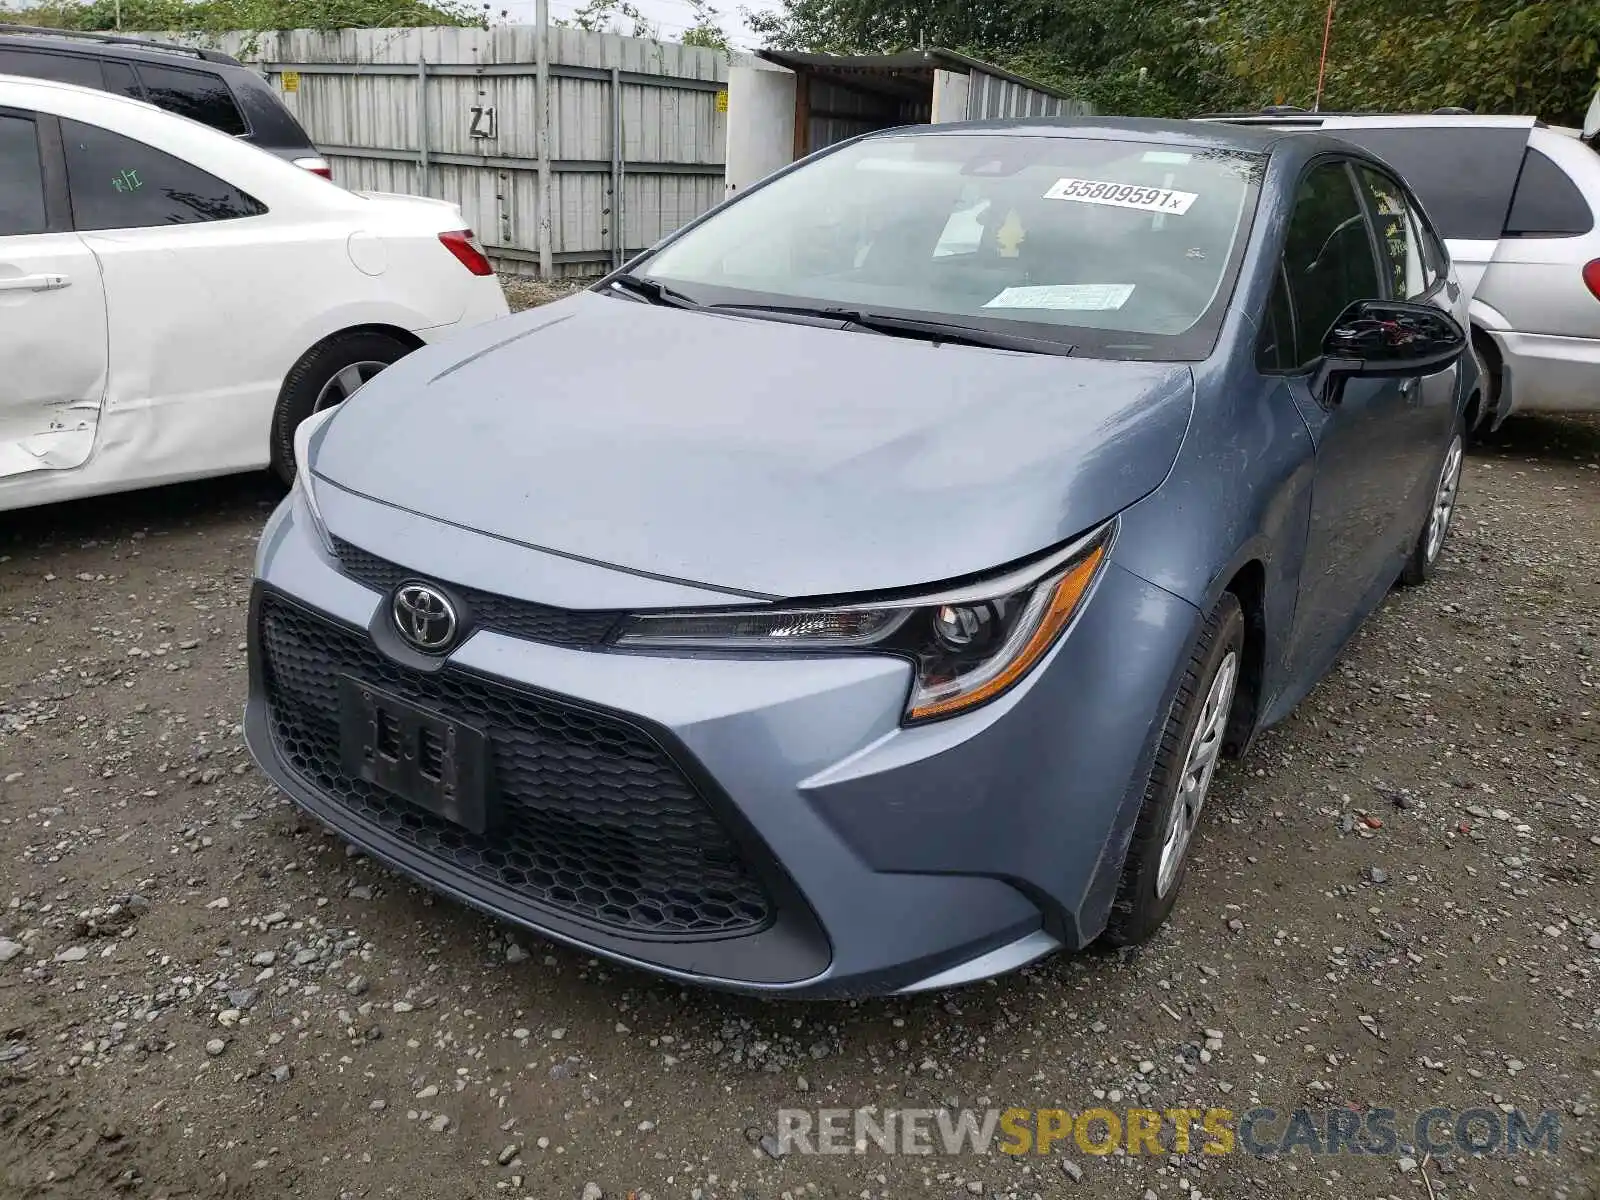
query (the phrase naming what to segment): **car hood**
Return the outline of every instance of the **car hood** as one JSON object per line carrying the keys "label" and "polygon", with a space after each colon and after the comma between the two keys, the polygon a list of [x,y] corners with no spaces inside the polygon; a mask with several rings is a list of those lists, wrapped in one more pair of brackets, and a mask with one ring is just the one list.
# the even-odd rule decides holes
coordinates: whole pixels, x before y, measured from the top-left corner
{"label": "car hood", "polygon": [[360,495],[524,545],[636,572],[764,597],[802,597],[893,589],[981,573],[1067,540],[1151,492],[1168,473],[1190,420],[1194,387],[1187,366],[1033,355],[645,305],[586,292],[417,352],[372,381],[329,422],[312,455],[313,474]]}

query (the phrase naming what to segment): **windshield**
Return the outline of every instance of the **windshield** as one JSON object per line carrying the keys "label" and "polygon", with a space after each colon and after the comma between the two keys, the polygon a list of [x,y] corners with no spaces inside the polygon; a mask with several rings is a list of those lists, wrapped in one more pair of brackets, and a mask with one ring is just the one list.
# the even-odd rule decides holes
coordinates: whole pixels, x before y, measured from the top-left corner
{"label": "windshield", "polygon": [[1215,341],[1264,163],[1259,156],[1144,142],[984,134],[921,135],[881,137],[855,143],[754,191],[654,254],[635,272],[699,303],[791,305],[894,313],[1070,343],[1081,353],[1140,358],[1204,358]]}

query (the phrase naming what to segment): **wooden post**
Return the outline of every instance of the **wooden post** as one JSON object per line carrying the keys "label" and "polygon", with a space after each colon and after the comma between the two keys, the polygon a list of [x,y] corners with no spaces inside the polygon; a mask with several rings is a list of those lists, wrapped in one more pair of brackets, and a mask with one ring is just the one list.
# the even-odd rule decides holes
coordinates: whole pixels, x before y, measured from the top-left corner
{"label": "wooden post", "polygon": [[799,160],[809,152],[810,130],[809,74],[803,69],[796,73],[796,94],[794,140],[794,160]]}

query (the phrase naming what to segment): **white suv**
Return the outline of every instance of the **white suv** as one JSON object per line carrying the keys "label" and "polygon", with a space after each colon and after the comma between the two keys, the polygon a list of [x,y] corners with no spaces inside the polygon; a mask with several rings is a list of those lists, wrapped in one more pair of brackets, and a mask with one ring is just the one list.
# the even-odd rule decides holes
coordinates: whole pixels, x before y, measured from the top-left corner
{"label": "white suv", "polygon": [[1343,138],[1385,159],[1411,186],[1448,246],[1463,286],[1470,293],[1474,342],[1485,376],[1483,426],[1493,428],[1513,412],[1600,411],[1600,155],[1578,131],[1550,128],[1532,117],[1480,116],[1456,111],[1423,115],[1360,115],[1279,110],[1254,115],[1205,118],[1289,129],[1314,129]]}

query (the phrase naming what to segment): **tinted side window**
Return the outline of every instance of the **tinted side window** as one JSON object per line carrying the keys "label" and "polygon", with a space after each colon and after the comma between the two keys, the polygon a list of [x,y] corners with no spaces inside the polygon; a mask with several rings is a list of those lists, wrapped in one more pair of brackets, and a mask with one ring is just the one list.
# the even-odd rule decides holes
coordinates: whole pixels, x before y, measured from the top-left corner
{"label": "tinted side window", "polygon": [[1568,176],[1543,153],[1531,147],[1527,151],[1504,231],[1507,236],[1577,236],[1589,233],[1593,227],[1593,217],[1587,201]]}
{"label": "tinted side window", "polygon": [[131,67],[124,63],[106,60],[102,64],[102,70],[107,91],[141,100],[145,99],[145,95],[135,76]]}
{"label": "tinted side window", "polygon": [[1468,240],[1496,240],[1500,237],[1528,137],[1525,128],[1433,127],[1413,129],[1391,128],[1333,128],[1327,132],[1361,146],[1384,160],[1417,195],[1443,237]]}
{"label": "tinted side window", "polygon": [[231,135],[247,133],[245,123],[229,89],[220,76],[211,73],[156,66],[140,63],[138,73],[146,89],[148,100],[160,107],[198,121]]}
{"label": "tinted side window", "polygon": [[1293,365],[1302,366],[1319,357],[1326,334],[1346,308],[1357,300],[1379,298],[1382,294],[1367,221],[1345,163],[1325,163],[1312,168],[1300,182],[1286,234],[1283,259],[1295,321]]}
{"label": "tinted side window", "polygon": [[244,218],[266,212],[265,206],[237,188],[188,163],[146,145],[100,128],[65,119],[61,120],[70,193],[76,228],[82,230],[133,228]]}
{"label": "tinted side window", "polygon": [[0,113],[0,236],[42,233],[47,229],[43,177],[34,121]]}
{"label": "tinted side window", "polygon": [[103,84],[99,61],[94,58],[11,48],[0,48],[0,74],[14,74],[101,89]]}
{"label": "tinted side window", "polygon": [[1356,174],[1371,210],[1378,237],[1378,247],[1390,298],[1414,299],[1426,293],[1432,282],[1426,269],[1422,245],[1410,213],[1411,205],[1404,191],[1394,180],[1365,166],[1359,166]]}

